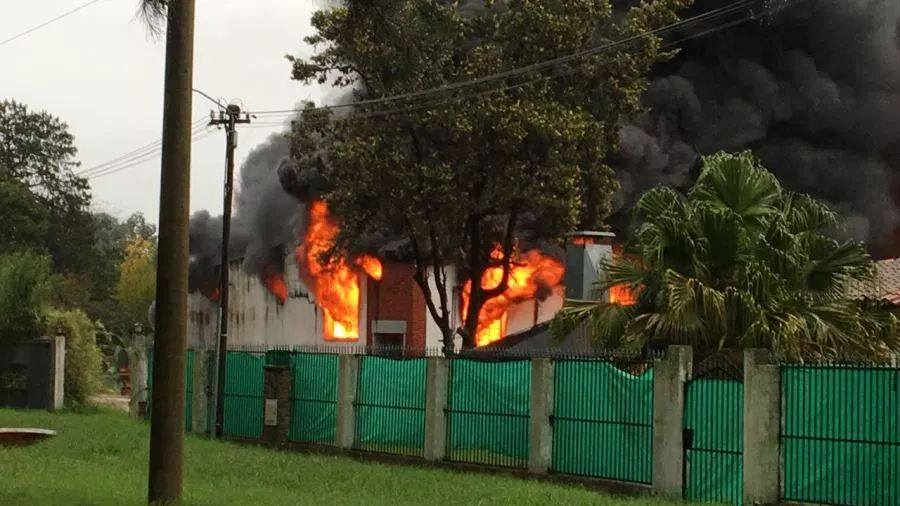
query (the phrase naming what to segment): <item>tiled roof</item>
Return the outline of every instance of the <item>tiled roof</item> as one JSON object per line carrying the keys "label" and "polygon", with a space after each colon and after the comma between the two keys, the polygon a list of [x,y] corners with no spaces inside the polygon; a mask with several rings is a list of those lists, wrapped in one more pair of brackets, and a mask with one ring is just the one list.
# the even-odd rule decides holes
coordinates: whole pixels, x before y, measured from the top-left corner
{"label": "tiled roof", "polygon": [[848,297],[858,300],[860,299],[881,300],[893,305],[900,306],[900,259],[894,259],[876,261],[876,273],[874,279],[868,282],[854,282],[847,285],[847,293]]}

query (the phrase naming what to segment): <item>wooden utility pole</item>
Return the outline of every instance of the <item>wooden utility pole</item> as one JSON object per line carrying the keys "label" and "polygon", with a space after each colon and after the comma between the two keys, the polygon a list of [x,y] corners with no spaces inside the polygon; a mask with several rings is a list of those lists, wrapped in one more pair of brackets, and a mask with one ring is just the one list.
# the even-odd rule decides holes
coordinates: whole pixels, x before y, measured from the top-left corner
{"label": "wooden utility pole", "polygon": [[189,248],[189,218],[193,49],[194,33],[194,0],[166,1],[167,25],[159,228],[157,285],[156,290],[156,336],[154,353],[148,499],[150,503],[174,503],[179,501],[182,489],[185,360]]}
{"label": "wooden utility pole", "polygon": [[228,334],[229,268],[229,254],[230,226],[232,210],[234,161],[234,153],[237,143],[237,133],[235,128],[237,124],[250,123],[249,115],[242,115],[240,107],[234,104],[228,106],[224,112],[219,111],[218,118],[211,121],[210,125],[224,125],[226,132],[226,171],[224,187],[223,218],[223,227],[221,253],[219,299],[220,309],[220,325],[219,339],[217,345],[217,374],[214,403],[215,421],[215,435],[219,438],[223,437],[224,427],[224,399]]}

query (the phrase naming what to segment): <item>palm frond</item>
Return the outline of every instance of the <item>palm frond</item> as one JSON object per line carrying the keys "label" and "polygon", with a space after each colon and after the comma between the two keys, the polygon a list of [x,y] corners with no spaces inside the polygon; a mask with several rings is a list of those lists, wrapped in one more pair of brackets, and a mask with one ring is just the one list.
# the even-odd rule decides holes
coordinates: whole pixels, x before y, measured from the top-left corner
{"label": "palm frond", "polygon": [[161,34],[165,26],[167,12],[169,5],[178,0],[139,0],[138,16],[142,19],[152,35],[157,36]]}
{"label": "palm frond", "polygon": [[760,229],[768,218],[778,212],[777,206],[782,193],[780,184],[772,174],[759,166],[758,162],[752,154],[745,152],[737,155],[722,153],[704,158],[704,170],[688,197],[694,202],[707,202],[728,208],[744,219],[748,226]]}

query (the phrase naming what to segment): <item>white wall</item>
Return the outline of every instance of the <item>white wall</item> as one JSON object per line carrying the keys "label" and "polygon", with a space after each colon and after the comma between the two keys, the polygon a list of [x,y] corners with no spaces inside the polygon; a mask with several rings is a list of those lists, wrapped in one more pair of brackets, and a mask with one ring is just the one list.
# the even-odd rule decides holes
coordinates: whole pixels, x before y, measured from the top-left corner
{"label": "white wall", "polygon": [[[564,290],[562,286],[555,288],[551,296],[543,301],[534,300],[512,305],[508,311],[507,329],[506,336],[531,329],[535,323],[534,315],[535,305],[538,305],[538,324],[550,321],[562,307],[564,300]],[[440,330],[426,307],[425,309],[427,318],[426,331],[426,346],[430,348],[442,347]],[[448,301],[453,301],[453,289],[456,285],[458,277],[454,267],[446,267],[447,278]],[[439,296],[434,279],[433,270],[429,270],[429,283],[435,305],[439,307]],[[451,313],[453,327],[460,324],[459,307],[454,303]]]}
{"label": "white wall", "polygon": [[[457,281],[457,276],[456,269],[452,267],[445,267],[445,273],[447,277],[446,283],[448,303],[451,305],[451,326],[455,327],[459,321],[459,310],[457,306],[453,301],[453,289],[456,285]],[[426,316],[426,348],[439,348],[443,346],[441,332],[426,305],[424,309]],[[429,269],[428,273],[429,287],[431,291],[435,306],[440,312],[440,296],[436,284],[433,269]],[[415,286],[417,290],[421,288]]]}
{"label": "white wall", "polygon": [[[229,347],[251,346],[270,347],[275,346],[342,345],[351,346],[364,344],[368,326],[364,317],[360,320],[360,341],[325,341],[322,336],[322,311],[315,305],[314,297],[300,279],[298,267],[292,254],[286,257],[284,278],[288,288],[288,298],[282,305],[268,290],[258,276],[246,273],[238,261],[232,263],[230,271],[229,315]],[[188,339],[190,346],[215,346],[218,327],[218,304],[200,294],[189,294],[188,304],[189,308]],[[360,315],[366,315],[366,282],[364,276],[359,287],[361,292]]]}

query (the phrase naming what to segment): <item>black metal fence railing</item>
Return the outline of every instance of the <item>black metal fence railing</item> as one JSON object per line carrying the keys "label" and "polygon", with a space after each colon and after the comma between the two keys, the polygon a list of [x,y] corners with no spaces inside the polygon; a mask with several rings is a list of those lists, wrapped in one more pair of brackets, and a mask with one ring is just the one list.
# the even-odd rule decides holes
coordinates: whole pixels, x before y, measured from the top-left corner
{"label": "black metal fence railing", "polygon": [[843,365],[783,364],[781,370],[782,420],[782,500],[828,504],[885,506],[900,504],[900,368],[874,365]]}
{"label": "black metal fence railing", "polygon": [[393,353],[391,358],[381,356],[361,356],[355,404],[356,420],[354,448],[382,453],[421,456],[424,448],[425,430],[426,363],[424,358],[403,359]]}
{"label": "black metal fence railing", "polygon": [[464,358],[450,361],[450,378],[447,413],[448,447],[448,459],[452,461],[521,468],[527,468],[529,453],[531,375],[531,363],[527,360],[489,361]]}
{"label": "black metal fence railing", "polygon": [[552,471],[560,473],[648,484],[652,481],[653,403],[653,380],[652,361],[636,357],[606,358],[593,359],[587,358],[556,359],[554,373],[554,411],[552,416],[553,438]]}

